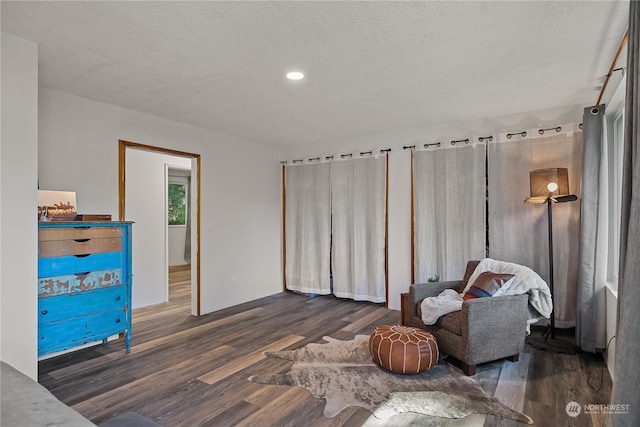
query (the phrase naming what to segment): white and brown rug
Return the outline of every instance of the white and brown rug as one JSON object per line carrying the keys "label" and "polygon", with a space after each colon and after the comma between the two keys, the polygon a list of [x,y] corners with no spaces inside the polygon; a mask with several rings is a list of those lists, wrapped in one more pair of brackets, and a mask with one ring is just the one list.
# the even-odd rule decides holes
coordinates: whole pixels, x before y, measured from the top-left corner
{"label": "white and brown rug", "polygon": [[489,414],[529,424],[533,423],[531,418],[502,404],[499,400],[485,393],[476,381],[451,369],[446,364],[440,363],[426,372],[412,375],[399,375],[384,370],[373,362],[368,347],[369,336],[359,335],[354,340],[344,341],[323,337],[327,344],[309,344],[302,348],[289,351],[267,352],[267,356],[294,361],[288,373],[282,374],[252,376],[249,381],[265,384],[298,386],[309,390],[314,397],[326,399],[324,414],[327,418],[332,418],[349,406],[357,406],[367,409],[377,418],[384,419],[403,412],[409,412],[445,418],[463,418],[473,413]]}

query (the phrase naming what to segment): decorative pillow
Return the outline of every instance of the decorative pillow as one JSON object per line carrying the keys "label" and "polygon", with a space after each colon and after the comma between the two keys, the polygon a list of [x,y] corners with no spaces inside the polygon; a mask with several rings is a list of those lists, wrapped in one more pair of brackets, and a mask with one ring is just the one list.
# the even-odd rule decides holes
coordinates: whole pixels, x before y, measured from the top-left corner
{"label": "decorative pillow", "polygon": [[491,297],[511,280],[516,276],[512,274],[501,274],[490,272],[484,272],[478,275],[478,276],[463,296],[464,301],[465,300],[477,298]]}
{"label": "decorative pillow", "polygon": [[491,272],[503,274],[511,274],[515,275],[514,279],[505,284],[495,296],[504,294],[508,289],[510,294],[513,294],[511,288],[515,287],[524,288],[524,292],[531,288],[531,284],[528,285],[522,282],[528,282],[533,281],[536,288],[545,286],[541,278],[532,270],[525,266],[508,262],[495,260],[490,258],[483,258],[480,262],[469,279],[462,293],[465,294],[470,287],[481,273],[486,272]]}

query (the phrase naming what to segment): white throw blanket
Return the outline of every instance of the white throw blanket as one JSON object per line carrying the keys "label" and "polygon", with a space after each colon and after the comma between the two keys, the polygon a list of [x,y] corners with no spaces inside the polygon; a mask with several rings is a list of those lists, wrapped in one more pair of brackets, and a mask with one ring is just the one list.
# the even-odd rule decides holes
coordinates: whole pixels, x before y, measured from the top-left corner
{"label": "white throw blanket", "polygon": [[436,323],[439,318],[444,315],[461,309],[463,300],[462,294],[458,294],[454,289],[446,289],[437,296],[425,298],[421,303],[422,321],[428,325],[432,325]]}
{"label": "white throw blanket", "polygon": [[521,265],[487,258],[480,261],[463,292],[459,294],[451,289],[447,289],[435,297],[426,298],[421,302],[422,319],[425,324],[432,325],[436,323],[440,316],[462,309],[463,296],[481,273],[488,271],[501,274],[512,274],[516,276],[495,293],[494,297],[502,295],[515,295],[528,293],[529,304],[530,308],[526,328],[528,334],[530,330],[530,325],[543,318],[549,318],[553,307],[550,289],[546,283],[539,275],[529,268]]}

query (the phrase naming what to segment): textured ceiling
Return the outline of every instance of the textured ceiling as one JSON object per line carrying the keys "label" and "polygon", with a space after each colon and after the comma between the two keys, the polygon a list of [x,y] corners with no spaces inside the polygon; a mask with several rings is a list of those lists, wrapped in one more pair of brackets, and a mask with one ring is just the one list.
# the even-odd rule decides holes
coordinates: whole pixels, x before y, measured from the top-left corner
{"label": "textured ceiling", "polygon": [[[136,1],[64,2],[2,1],[2,31],[39,43],[39,79],[42,86],[255,141],[280,145],[308,144],[428,126],[444,122],[461,122],[566,105],[593,103],[628,23],[628,1],[388,2],[162,2]],[[302,70],[307,78],[298,82],[287,81],[283,75],[292,68]]]}

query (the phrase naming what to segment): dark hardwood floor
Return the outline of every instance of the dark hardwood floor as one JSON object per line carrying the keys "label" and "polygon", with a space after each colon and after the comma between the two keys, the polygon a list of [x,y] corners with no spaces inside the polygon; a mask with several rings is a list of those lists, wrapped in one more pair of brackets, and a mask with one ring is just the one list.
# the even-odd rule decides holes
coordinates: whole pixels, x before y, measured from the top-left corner
{"label": "dark hardwood floor", "polygon": [[[400,323],[400,313],[378,305],[342,300],[331,297],[310,298],[290,293],[282,293],[198,317],[190,316],[189,271],[175,268],[170,275],[170,303],[133,310],[133,345],[130,354],[125,354],[122,339],[48,359],[39,362],[39,381],[57,397],[95,423],[103,422],[125,411],[135,411],[165,426],[387,426],[415,425],[426,426],[516,426],[520,423],[477,414],[461,420],[451,420],[411,414],[401,414],[386,420],[377,420],[365,409],[349,407],[333,419],[322,416],[324,400],[313,398],[307,390],[295,387],[263,385],[247,381],[254,374],[284,372],[292,362],[264,357],[263,351],[298,348],[328,336],[340,339],[350,339],[359,334],[369,334],[376,325]],[[582,413],[576,417],[568,417],[564,407],[572,400],[583,405],[609,403],[612,382],[600,356],[583,353],[568,355],[539,350],[527,345],[518,362],[499,361],[479,366],[475,377],[485,391],[496,396],[504,403],[531,416],[539,426],[606,426],[606,415]]]}

